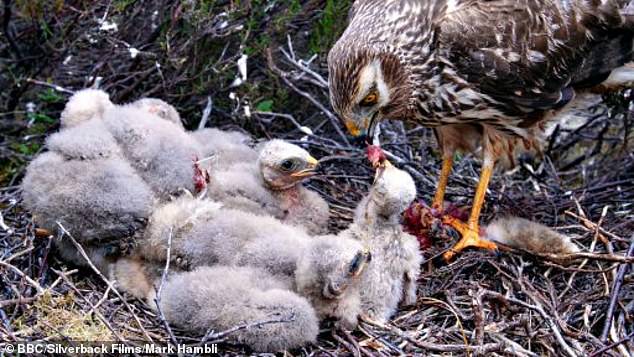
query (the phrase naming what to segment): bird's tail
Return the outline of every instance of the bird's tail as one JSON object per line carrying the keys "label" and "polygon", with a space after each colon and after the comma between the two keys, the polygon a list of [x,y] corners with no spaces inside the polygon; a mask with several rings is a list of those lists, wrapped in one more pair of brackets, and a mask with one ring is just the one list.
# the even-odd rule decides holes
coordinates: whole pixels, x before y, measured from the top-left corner
{"label": "bird's tail", "polygon": [[487,239],[491,240],[534,253],[551,254],[567,254],[579,252],[579,248],[567,236],[560,234],[547,226],[518,217],[506,217],[497,219],[490,223],[486,228],[486,235]]}

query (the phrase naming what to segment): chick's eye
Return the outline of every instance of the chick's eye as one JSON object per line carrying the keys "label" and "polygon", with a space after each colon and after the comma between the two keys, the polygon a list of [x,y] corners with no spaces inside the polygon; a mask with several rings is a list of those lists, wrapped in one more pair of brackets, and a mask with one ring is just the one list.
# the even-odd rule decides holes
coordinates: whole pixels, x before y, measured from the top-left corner
{"label": "chick's eye", "polygon": [[296,162],[293,160],[289,160],[291,159],[282,161],[281,165],[280,166],[283,170],[288,171],[292,171],[296,166]]}
{"label": "chick's eye", "polygon": [[378,101],[378,95],[376,92],[372,92],[366,96],[360,103],[360,105],[365,107],[375,105]]}

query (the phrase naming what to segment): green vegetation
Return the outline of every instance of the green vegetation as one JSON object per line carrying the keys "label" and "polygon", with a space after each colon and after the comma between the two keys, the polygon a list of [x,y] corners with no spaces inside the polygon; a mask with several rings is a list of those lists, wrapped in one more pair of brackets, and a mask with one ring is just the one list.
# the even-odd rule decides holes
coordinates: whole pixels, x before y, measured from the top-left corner
{"label": "green vegetation", "polygon": [[[325,55],[345,27],[350,0],[242,0],[230,1],[204,0],[161,3],[148,0],[121,0],[72,3],[61,0],[15,0],[11,21],[19,53],[10,46],[4,46],[1,55],[9,59],[0,86],[11,89],[0,95],[0,107],[21,126],[2,144],[10,159],[0,157],[0,185],[17,176],[18,182],[22,166],[32,155],[40,150],[45,134],[57,129],[58,119],[68,95],[52,88],[27,82],[28,77],[73,90],[94,84],[89,78],[103,77],[101,87],[108,90],[114,102],[127,102],[145,94],[166,99],[178,109],[189,128],[196,126],[208,95],[213,98],[214,112],[210,119],[210,125],[237,125],[261,137],[263,128],[235,109],[238,103],[228,95],[233,92],[241,104],[250,103],[253,111],[297,113],[299,119],[308,114],[304,102],[270,70],[266,55],[270,49],[278,66],[283,58],[277,49],[286,47],[290,36],[295,54],[306,60],[313,54],[321,56],[313,62],[314,66],[323,66]],[[238,75],[236,63],[242,54],[248,55],[248,81],[236,87],[231,86]],[[102,31],[99,24],[105,15],[106,20],[117,24],[117,31]],[[137,48],[141,53],[132,59],[127,46]],[[26,113],[27,103],[35,103],[35,112]],[[282,120],[275,125],[284,125]]]}
{"label": "green vegetation", "polygon": [[339,36],[345,29],[348,11],[352,2],[346,1],[330,0],[326,0],[326,3],[311,37],[310,46],[310,50],[314,53],[322,54],[326,53]]}

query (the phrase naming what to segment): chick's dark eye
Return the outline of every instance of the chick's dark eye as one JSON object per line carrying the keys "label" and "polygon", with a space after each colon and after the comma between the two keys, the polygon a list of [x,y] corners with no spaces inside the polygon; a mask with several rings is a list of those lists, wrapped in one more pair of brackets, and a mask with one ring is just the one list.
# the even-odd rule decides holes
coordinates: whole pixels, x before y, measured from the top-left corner
{"label": "chick's dark eye", "polygon": [[296,162],[293,160],[289,159],[282,161],[282,162],[280,166],[283,170],[288,171],[292,171],[296,166]]}

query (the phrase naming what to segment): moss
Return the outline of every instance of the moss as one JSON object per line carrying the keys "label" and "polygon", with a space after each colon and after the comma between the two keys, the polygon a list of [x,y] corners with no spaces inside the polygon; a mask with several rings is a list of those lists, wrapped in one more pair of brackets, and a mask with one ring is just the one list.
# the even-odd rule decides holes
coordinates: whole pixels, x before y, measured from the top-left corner
{"label": "moss", "polygon": [[[72,292],[61,296],[54,296],[49,292],[45,292],[38,300],[33,303],[30,309],[16,321],[16,326],[20,329],[30,325],[28,333],[30,335],[42,333],[46,336],[58,336],[63,337],[71,341],[115,341],[114,337],[106,325],[93,314],[85,314],[81,307],[77,306],[75,297]],[[33,326],[32,320],[36,321]]]}

